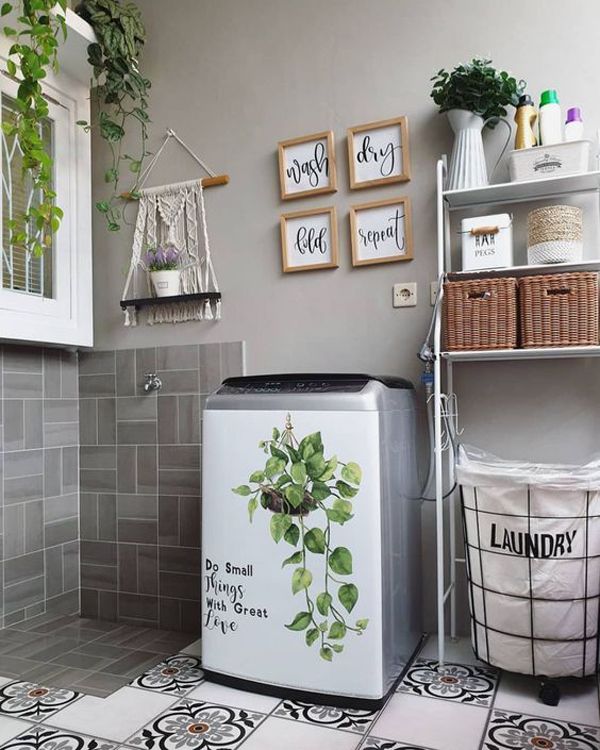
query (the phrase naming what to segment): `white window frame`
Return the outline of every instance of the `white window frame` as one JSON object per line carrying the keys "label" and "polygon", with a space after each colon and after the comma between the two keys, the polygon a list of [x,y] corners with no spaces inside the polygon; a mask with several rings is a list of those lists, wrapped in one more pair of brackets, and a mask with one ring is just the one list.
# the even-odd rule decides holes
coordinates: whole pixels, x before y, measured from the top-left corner
{"label": "white window frame", "polygon": [[[56,203],[64,210],[64,217],[55,238],[53,264],[53,298],[48,298],[0,288],[0,339],[74,347],[89,347],[93,345],[93,299],[91,213],[91,167],[90,136],[75,122],[90,119],[89,87],[62,70],[55,74],[50,70],[44,82],[44,90],[48,97],[50,118],[55,122],[54,129],[55,179]],[[0,72],[0,90],[9,96],[16,98],[16,83]],[[12,42],[0,34],[0,67],[5,71],[8,50]],[[82,58],[81,65],[88,65]]]}

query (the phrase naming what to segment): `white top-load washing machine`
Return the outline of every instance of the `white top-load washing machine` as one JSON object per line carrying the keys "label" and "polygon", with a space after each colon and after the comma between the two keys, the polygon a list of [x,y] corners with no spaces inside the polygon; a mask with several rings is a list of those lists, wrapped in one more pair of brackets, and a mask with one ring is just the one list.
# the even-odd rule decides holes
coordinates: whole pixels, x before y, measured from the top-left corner
{"label": "white top-load washing machine", "polygon": [[341,374],[317,375],[257,376],[230,378],[206,401],[203,435],[202,578],[202,664],[208,679],[237,687],[332,704],[367,707],[380,706],[415,652],[421,638],[420,505],[416,467],[415,396],[412,384],[404,379]]}

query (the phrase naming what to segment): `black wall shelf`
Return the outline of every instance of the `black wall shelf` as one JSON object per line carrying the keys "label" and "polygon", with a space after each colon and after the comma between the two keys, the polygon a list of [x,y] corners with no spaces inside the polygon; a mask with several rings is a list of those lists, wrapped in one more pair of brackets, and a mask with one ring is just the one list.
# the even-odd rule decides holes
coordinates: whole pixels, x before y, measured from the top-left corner
{"label": "black wall shelf", "polygon": [[200,293],[177,295],[165,297],[152,297],[124,300],[120,300],[120,306],[123,311],[132,306],[137,310],[144,307],[160,305],[164,304],[175,303],[204,300],[219,300],[223,297],[220,292],[206,292]]}

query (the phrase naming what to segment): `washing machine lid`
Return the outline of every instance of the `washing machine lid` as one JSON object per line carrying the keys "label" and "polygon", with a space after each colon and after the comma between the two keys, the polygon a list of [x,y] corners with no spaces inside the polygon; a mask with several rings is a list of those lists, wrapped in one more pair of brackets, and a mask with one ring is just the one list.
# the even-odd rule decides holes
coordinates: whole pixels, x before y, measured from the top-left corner
{"label": "washing machine lid", "polygon": [[371,382],[377,382],[391,389],[414,389],[413,383],[405,379],[393,376],[382,376],[352,373],[305,373],[293,374],[273,374],[235,377],[227,378],[217,391],[217,395],[252,394],[275,394],[352,393],[359,393]]}

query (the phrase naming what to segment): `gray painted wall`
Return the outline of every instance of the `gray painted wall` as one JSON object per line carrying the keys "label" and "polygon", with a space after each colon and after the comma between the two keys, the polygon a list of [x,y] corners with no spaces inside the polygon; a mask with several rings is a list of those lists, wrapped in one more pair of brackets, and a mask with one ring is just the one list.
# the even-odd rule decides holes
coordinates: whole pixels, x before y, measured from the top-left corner
{"label": "gray painted wall", "polygon": [[[207,206],[215,265],[224,297],[222,322],[124,329],[118,303],[131,244],[131,229],[110,236],[97,218],[94,232],[96,345],[101,350],[177,343],[246,340],[247,371],[368,370],[401,374],[416,379],[420,372],[415,356],[430,316],[429,281],[435,277],[434,161],[451,146],[449,128],[428,97],[431,73],[477,54],[490,54],[496,63],[529,80],[529,90],[536,98],[542,88],[557,87],[564,105],[582,105],[589,135],[600,122],[600,101],[597,90],[600,50],[597,39],[599,12],[591,0],[575,0],[569,4],[567,24],[564,3],[557,0],[494,3],[486,1],[350,0],[176,0],[139,0],[149,32],[143,68],[153,82],[151,148],[157,146],[166,127],[172,127],[218,171],[231,174],[231,185],[207,191]],[[547,459],[578,459],[598,445],[598,366],[595,362],[567,361],[524,364],[475,364],[462,366],[456,377],[466,438],[505,455]],[[409,116],[413,180],[405,186],[348,191],[345,127],[400,114]],[[353,270],[350,263],[348,205],[407,193],[413,201],[415,261]],[[335,131],[340,191],[334,195],[281,203],[278,195],[276,141],[325,129]],[[336,204],[339,217],[341,262],[339,270],[282,275],[277,221],[281,211]],[[154,184],[191,178],[199,173],[174,144],[149,181]],[[394,310],[391,305],[391,284],[405,280],[419,281],[419,305],[414,309]],[[95,198],[105,195],[102,175],[106,160],[102,145],[94,142]],[[425,561],[433,561],[432,508],[425,513]],[[486,135],[489,160],[497,150],[502,132]],[[505,164],[496,179],[507,173]]]}

